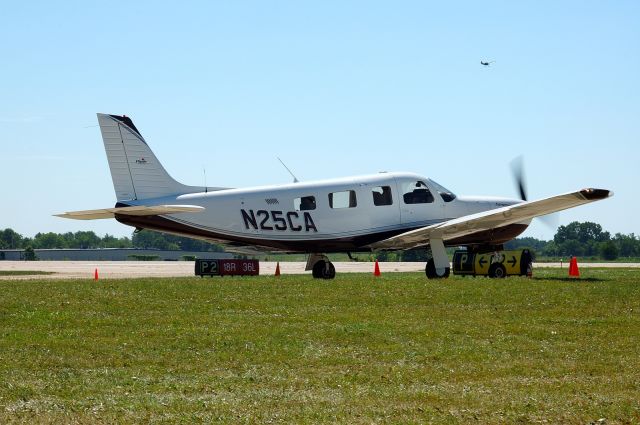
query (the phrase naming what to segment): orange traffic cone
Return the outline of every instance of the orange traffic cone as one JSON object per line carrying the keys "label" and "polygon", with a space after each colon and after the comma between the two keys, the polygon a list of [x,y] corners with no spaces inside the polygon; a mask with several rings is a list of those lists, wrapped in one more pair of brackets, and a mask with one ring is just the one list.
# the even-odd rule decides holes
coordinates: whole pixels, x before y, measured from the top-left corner
{"label": "orange traffic cone", "polygon": [[577,263],[577,259],[576,257],[572,257],[570,261],[569,270],[569,276],[574,277],[580,277],[580,274]]}
{"label": "orange traffic cone", "polygon": [[94,275],[94,280],[97,281],[99,280],[99,277],[98,270],[99,269],[95,268]]}
{"label": "orange traffic cone", "polygon": [[275,273],[275,277],[279,277],[281,274],[279,264],[279,262],[277,262]]}
{"label": "orange traffic cone", "polygon": [[375,261],[374,272],[374,276],[378,277],[382,275],[381,274],[379,266],[378,260]]}

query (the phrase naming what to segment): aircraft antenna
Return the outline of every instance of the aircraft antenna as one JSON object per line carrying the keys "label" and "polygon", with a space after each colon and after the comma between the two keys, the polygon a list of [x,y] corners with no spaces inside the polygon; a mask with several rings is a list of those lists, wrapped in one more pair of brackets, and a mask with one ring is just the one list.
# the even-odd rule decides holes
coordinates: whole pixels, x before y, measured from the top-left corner
{"label": "aircraft antenna", "polygon": [[204,165],[203,166],[204,183],[205,194],[206,193],[208,193],[208,190],[206,178],[206,169]]}
{"label": "aircraft antenna", "polygon": [[298,183],[299,181],[297,178],[285,164],[278,156],[277,158],[283,166],[289,173],[293,178],[294,179],[293,181],[294,183]]}

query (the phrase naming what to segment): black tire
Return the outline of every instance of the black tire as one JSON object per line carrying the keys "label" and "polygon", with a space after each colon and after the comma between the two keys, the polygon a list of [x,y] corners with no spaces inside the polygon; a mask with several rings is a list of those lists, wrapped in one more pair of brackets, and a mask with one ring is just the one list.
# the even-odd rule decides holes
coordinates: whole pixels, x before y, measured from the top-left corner
{"label": "black tire", "polygon": [[330,262],[328,262],[328,266],[325,267],[323,271],[323,276],[321,276],[325,279],[334,279],[336,274],[335,268],[333,264]]}
{"label": "black tire", "polygon": [[427,277],[427,278],[431,279],[448,278],[450,275],[450,267],[446,267],[444,275],[441,276],[437,275],[435,264],[433,260],[434,259],[429,259],[425,267],[425,273]]}
{"label": "black tire", "polygon": [[496,263],[492,265],[491,265],[488,273],[490,278],[505,278],[506,276],[506,269],[503,264]]}
{"label": "black tire", "polygon": [[312,271],[312,274],[313,278],[318,279],[323,278],[322,274],[325,267],[325,261],[321,260],[314,264]]}
{"label": "black tire", "polygon": [[334,265],[330,262],[325,261],[321,260],[316,262],[312,270],[312,276],[317,279],[331,279],[335,278],[336,273]]}

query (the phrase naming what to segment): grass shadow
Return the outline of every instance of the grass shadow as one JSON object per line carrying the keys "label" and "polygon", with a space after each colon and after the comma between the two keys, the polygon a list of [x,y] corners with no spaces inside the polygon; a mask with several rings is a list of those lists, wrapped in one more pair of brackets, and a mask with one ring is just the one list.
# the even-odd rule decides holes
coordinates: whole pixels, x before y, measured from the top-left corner
{"label": "grass shadow", "polygon": [[548,277],[533,277],[532,280],[551,281],[576,282],[603,282],[608,281],[608,279],[604,279],[592,277],[579,278],[573,277],[554,277],[550,276]]}
{"label": "grass shadow", "polygon": [[41,275],[48,275],[55,274],[55,272],[39,271],[24,270],[21,270],[17,271],[0,271],[0,276],[20,276]]}

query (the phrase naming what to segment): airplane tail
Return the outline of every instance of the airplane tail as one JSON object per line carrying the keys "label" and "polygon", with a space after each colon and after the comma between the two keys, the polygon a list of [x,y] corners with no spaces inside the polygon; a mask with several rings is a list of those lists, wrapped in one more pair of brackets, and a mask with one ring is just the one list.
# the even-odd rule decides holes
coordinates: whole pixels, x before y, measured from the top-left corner
{"label": "airplane tail", "polygon": [[155,198],[178,194],[201,192],[208,189],[203,187],[186,186],[173,179],[166,171],[129,117],[97,113],[97,115],[108,160],[117,199],[119,201]]}

